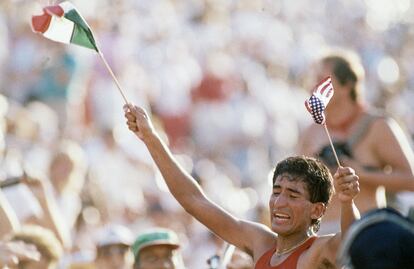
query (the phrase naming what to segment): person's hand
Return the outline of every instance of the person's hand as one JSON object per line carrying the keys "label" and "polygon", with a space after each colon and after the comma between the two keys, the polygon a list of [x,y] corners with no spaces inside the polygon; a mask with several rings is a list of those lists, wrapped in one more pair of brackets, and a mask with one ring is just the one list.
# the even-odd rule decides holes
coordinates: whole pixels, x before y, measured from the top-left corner
{"label": "person's hand", "polygon": [[128,128],[142,140],[143,140],[147,137],[148,137],[154,133],[154,128],[150,119],[146,111],[142,108],[131,104],[128,104],[124,106],[125,116],[127,120],[127,122]]}
{"label": "person's hand", "polygon": [[40,260],[40,253],[34,245],[28,244],[21,241],[11,241],[7,242],[0,242],[0,266],[8,268],[9,266],[13,266],[17,265],[21,261],[25,261],[29,260],[36,261]]}
{"label": "person's hand", "polygon": [[342,159],[341,157],[341,164],[345,167],[352,167],[352,168],[355,172],[360,178],[363,178],[363,174],[365,171],[365,169],[363,165],[361,165],[361,163],[351,158],[347,157],[343,157]]}
{"label": "person's hand", "polygon": [[334,185],[338,198],[342,202],[351,202],[360,191],[359,186],[359,181],[358,183],[359,177],[355,173],[353,169],[349,167],[339,167],[334,175]]}

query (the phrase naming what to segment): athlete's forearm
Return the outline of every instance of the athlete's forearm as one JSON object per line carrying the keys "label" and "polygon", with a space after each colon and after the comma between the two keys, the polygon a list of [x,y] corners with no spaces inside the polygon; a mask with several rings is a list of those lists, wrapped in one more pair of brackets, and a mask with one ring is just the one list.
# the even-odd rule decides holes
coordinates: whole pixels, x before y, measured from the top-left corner
{"label": "athlete's forearm", "polygon": [[352,201],[346,202],[342,202],[341,205],[341,233],[342,237],[344,236],[353,222],[359,219],[360,219],[360,213],[353,200]]}
{"label": "athlete's forearm", "polygon": [[204,196],[200,187],[196,181],[179,165],[168,148],[156,133],[143,139],[153,159],[160,171],[170,191],[180,204],[187,210],[192,206],[195,200]]}

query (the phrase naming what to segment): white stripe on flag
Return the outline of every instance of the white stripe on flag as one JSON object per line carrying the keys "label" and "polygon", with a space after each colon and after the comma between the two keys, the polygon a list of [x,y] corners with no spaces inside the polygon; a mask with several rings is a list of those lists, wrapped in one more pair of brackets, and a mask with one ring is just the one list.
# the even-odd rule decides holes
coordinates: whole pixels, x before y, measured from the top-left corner
{"label": "white stripe on flag", "polygon": [[326,79],[323,83],[322,83],[319,85],[318,86],[316,92],[318,92],[322,94],[323,94],[322,90],[329,84],[331,83],[331,78]]}
{"label": "white stripe on flag", "polygon": [[69,11],[73,9],[75,9],[74,5],[71,3],[67,1],[64,2],[59,4],[59,6],[63,9],[65,14]]}
{"label": "white stripe on flag", "polygon": [[317,87],[314,93],[315,96],[321,100],[321,101],[325,106],[325,108],[328,104],[333,95],[334,90],[332,82],[330,77],[324,81],[319,85]]}
{"label": "white stripe on flag", "polygon": [[68,44],[71,42],[71,39],[74,28],[74,23],[64,18],[60,18],[56,16],[52,16],[50,24],[46,32],[43,34],[45,37],[58,42],[62,42]]}

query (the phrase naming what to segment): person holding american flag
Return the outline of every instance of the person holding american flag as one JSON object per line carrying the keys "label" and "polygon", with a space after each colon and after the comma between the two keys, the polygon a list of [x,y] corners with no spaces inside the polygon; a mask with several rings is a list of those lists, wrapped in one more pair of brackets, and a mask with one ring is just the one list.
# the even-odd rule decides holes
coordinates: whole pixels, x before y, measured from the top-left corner
{"label": "person holding american flag", "polygon": [[[391,194],[401,191],[414,191],[414,153],[405,134],[395,120],[369,107],[364,101],[362,95],[362,87],[364,75],[364,70],[358,57],[353,51],[340,50],[332,52],[321,58],[317,65],[317,77],[319,81],[330,76],[335,93],[331,98],[329,107],[325,107],[326,119],[316,115],[312,114],[316,123],[308,127],[302,134],[298,153],[319,158],[334,171],[340,164],[353,167],[360,178],[361,192],[355,200],[357,207],[364,213],[372,209],[384,207],[387,203],[384,189]],[[331,203],[321,224],[320,234],[337,233],[340,229],[340,215],[339,211],[340,203],[335,194]],[[333,144],[323,129],[317,123],[325,125],[332,135]]]}

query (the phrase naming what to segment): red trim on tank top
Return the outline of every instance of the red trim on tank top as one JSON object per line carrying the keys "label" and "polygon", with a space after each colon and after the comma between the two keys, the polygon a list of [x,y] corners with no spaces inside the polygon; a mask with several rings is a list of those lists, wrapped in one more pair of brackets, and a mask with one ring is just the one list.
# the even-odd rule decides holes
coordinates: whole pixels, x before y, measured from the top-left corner
{"label": "red trim on tank top", "polygon": [[309,249],[317,237],[311,237],[306,241],[294,251],[280,264],[275,266],[271,266],[270,263],[272,256],[276,249],[276,247],[269,250],[260,257],[257,262],[254,268],[257,269],[295,269],[297,268],[297,264],[300,256],[305,250]]}

